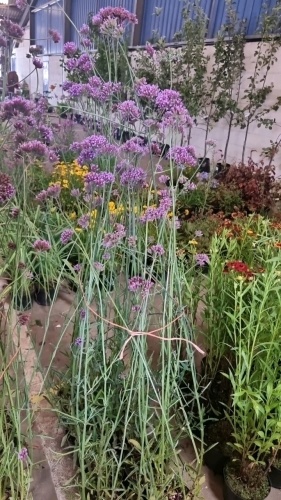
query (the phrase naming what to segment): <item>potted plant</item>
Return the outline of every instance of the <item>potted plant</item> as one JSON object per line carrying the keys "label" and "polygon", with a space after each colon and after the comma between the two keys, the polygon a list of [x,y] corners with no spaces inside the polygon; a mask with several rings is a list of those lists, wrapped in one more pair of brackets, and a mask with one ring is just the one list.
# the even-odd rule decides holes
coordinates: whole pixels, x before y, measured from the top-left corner
{"label": "potted plant", "polygon": [[229,443],[232,453],[232,458],[225,467],[224,472],[225,485],[224,496],[225,500],[231,499],[252,500],[262,500],[266,498],[270,490],[270,485],[267,475],[272,462],[268,458],[276,444],[281,442],[280,407],[281,392],[279,354],[281,345],[280,340],[281,317],[278,306],[280,298],[276,285],[276,279],[278,275],[278,265],[274,262],[270,262],[269,268],[258,276],[253,276],[251,281],[243,280],[237,280],[234,290],[234,301],[236,305],[232,312],[228,312],[231,317],[232,331],[230,340],[234,357],[232,365],[226,375],[231,384],[232,392],[232,406],[226,410],[226,416],[232,427],[233,442]]}
{"label": "potted plant", "polygon": [[273,452],[271,458],[269,462],[269,478],[271,486],[277,489],[281,489],[281,443],[278,444],[280,445],[276,447]]}
{"label": "potted plant", "polygon": [[59,280],[61,265],[57,253],[48,240],[42,239],[36,239],[33,244],[33,264],[35,271],[35,284],[34,299],[39,305],[46,306],[51,305],[54,299]]}
{"label": "potted plant", "polygon": [[9,280],[11,285],[12,301],[13,307],[17,310],[23,311],[31,309],[33,301],[34,283],[34,277],[27,249],[23,241],[21,244],[19,250],[17,250],[17,245],[10,242],[10,246],[7,253],[7,259],[2,263],[4,264],[2,272]]}

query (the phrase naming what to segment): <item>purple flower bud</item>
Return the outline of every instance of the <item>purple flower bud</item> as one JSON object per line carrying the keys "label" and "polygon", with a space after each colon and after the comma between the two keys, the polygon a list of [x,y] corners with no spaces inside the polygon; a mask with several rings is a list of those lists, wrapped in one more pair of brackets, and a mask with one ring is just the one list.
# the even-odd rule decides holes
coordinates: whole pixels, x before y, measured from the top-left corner
{"label": "purple flower bud", "polygon": [[83,343],[83,341],[81,337],[77,337],[74,343],[76,347],[82,347]]}
{"label": "purple flower bud", "polygon": [[39,240],[39,239],[34,242],[33,247],[36,251],[41,252],[45,252],[50,250],[51,248],[51,244],[46,240]]}
{"label": "purple flower bud", "polygon": [[28,452],[27,447],[26,449],[25,447],[21,449],[18,453],[18,459],[23,462],[23,461],[27,461],[28,459]]}
{"label": "purple flower bud", "polygon": [[36,69],[42,69],[43,67],[43,61],[37,57],[34,57],[32,61],[34,66],[35,66]]}
{"label": "purple flower bud", "polygon": [[70,242],[72,238],[75,233],[72,229],[66,229],[61,233],[60,240],[63,245],[65,245],[69,242]]}

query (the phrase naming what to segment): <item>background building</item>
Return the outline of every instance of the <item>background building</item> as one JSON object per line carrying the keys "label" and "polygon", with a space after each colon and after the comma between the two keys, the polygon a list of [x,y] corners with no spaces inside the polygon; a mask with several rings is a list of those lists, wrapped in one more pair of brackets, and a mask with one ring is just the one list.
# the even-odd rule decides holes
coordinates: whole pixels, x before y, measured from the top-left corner
{"label": "background building", "polygon": [[[78,29],[86,22],[90,14],[94,15],[101,7],[110,6],[122,6],[136,13],[140,23],[132,30],[130,43],[132,48],[144,45],[147,41],[151,41],[160,36],[165,37],[166,43],[171,44],[179,44],[173,40],[174,34],[180,30],[182,23],[182,11],[185,0],[30,0],[31,5],[29,19],[26,29],[25,41],[14,51],[14,66],[21,80],[25,78],[32,95],[45,92],[49,96],[51,104],[56,104],[60,99],[62,94],[61,87],[64,77],[61,62],[64,42],[73,41],[79,44],[79,36]],[[245,82],[252,74],[255,63],[255,54],[259,32],[259,27],[264,6],[270,9],[276,5],[277,0],[236,0],[235,5],[240,18],[245,21],[248,42],[245,48]],[[208,18],[206,38],[206,51],[210,58],[210,69],[212,64],[214,51],[212,43],[220,28],[226,20],[226,0],[200,0],[200,5],[204,10]],[[280,134],[281,120],[281,110],[274,114],[276,122],[272,130],[257,127],[253,122],[249,135],[247,151],[247,155],[256,158],[260,157],[262,147],[267,147],[271,140],[276,141]],[[243,140],[243,132],[237,127],[233,130],[229,152],[229,160],[240,160]],[[281,69],[277,62],[270,71],[269,79],[274,85],[274,89],[270,96],[271,104],[281,95]],[[37,78],[31,59],[26,58],[30,45],[38,45],[42,47],[43,70],[39,70]],[[226,126],[223,118],[212,130],[211,138],[217,140],[218,144],[225,142]],[[201,154],[204,141],[201,127],[197,127],[192,136],[192,142]],[[51,41],[48,32],[50,28],[57,30],[63,37],[58,44]],[[276,55],[281,59],[281,51]]]}

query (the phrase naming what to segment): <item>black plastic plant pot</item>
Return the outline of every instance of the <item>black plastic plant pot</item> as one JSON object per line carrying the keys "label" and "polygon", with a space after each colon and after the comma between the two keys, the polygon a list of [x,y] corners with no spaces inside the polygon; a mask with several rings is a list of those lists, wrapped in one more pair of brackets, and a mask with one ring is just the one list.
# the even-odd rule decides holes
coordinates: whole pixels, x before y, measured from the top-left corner
{"label": "black plastic plant pot", "polygon": [[199,173],[200,172],[210,173],[210,159],[208,158],[198,158]]}
{"label": "black plastic plant pot", "polygon": [[[229,483],[229,482],[227,478],[226,469],[225,467],[223,473],[224,479],[223,496],[224,500],[245,500],[245,496],[240,496],[234,492]],[[264,495],[254,496],[256,497],[251,497],[247,494],[247,500],[265,500],[268,496],[270,492],[271,488],[271,486],[268,478],[266,476],[265,480],[267,481],[268,487],[267,491]]]}
{"label": "black plastic plant pot", "polygon": [[177,179],[171,179],[173,180],[168,179],[165,183],[166,186],[169,187],[175,187],[177,186],[179,190],[182,190],[184,186],[184,184],[180,182],[179,183]]}
{"label": "black plastic plant pot", "polygon": [[208,274],[210,267],[208,263],[206,263],[202,266],[198,265],[195,266],[197,271],[202,273],[203,274]]}
{"label": "black plastic plant pot", "polygon": [[13,306],[15,310],[20,311],[26,311],[31,309],[32,308],[33,300],[32,296],[29,294],[19,294],[13,297]]}
{"label": "black plastic plant pot", "polygon": [[110,292],[114,290],[115,280],[115,276],[110,274],[109,275],[102,273],[100,275],[99,282],[99,286],[100,290],[104,290],[108,292]]}
{"label": "black plastic plant pot", "polygon": [[52,303],[55,296],[55,288],[50,288],[47,290],[41,287],[37,287],[34,293],[34,299],[36,303],[42,306],[50,306]]}
{"label": "black plastic plant pot", "polygon": [[281,469],[276,467],[273,465],[272,464],[271,469],[268,475],[270,483],[272,487],[277,489],[281,489]]}
{"label": "black plastic plant pot", "polygon": [[213,471],[215,475],[223,475],[223,471],[228,459],[223,453],[220,448],[219,445],[216,445],[204,453],[204,465],[206,465],[209,469]]}

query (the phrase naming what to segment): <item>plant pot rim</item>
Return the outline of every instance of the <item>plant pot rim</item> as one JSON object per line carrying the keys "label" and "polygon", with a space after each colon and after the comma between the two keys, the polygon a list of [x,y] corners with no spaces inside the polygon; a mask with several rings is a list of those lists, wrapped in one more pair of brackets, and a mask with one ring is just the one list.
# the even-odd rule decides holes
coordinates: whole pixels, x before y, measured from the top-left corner
{"label": "plant pot rim", "polygon": [[[243,498],[232,489],[227,479],[226,470],[227,467],[231,465],[231,460],[227,463],[226,463],[223,469],[223,476],[224,482],[225,484],[228,488],[235,496],[241,500],[243,500]],[[270,493],[271,489],[271,485],[270,480],[267,474],[266,474],[264,478],[268,485],[268,491],[265,497],[260,499],[253,499],[256,500],[266,500],[268,497]]]}

